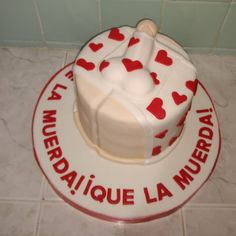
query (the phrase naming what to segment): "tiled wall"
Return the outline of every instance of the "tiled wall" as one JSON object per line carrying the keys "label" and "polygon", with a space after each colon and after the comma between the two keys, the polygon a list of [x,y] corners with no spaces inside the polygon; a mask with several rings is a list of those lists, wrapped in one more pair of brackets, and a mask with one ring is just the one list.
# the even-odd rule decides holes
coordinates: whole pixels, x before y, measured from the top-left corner
{"label": "tiled wall", "polygon": [[160,26],[160,31],[170,36],[175,39],[186,48],[209,51],[218,50],[216,51],[236,52],[236,0],[199,0],[197,1],[185,0],[180,1],[176,0],[0,0],[0,45],[29,46],[71,47],[80,46],[95,34],[110,27],[122,25],[126,24],[134,26],[141,18],[151,18]]}

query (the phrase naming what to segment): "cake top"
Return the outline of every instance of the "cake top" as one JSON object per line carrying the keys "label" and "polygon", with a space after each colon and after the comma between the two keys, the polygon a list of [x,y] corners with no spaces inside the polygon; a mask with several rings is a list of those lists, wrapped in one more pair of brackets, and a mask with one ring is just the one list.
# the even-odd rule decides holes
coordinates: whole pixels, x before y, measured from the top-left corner
{"label": "cake top", "polygon": [[[168,137],[172,140],[176,140],[176,131],[182,130],[185,117],[189,108],[197,87],[196,71],[187,54],[176,42],[164,35],[159,33],[157,27],[152,21],[145,20],[138,23],[136,28],[126,27],[113,28],[100,34],[89,41],[80,52],[76,60],[74,67],[74,73],[79,92],[84,94],[92,109],[91,117],[96,117],[96,112],[105,101],[110,100],[116,101],[128,110],[135,118],[142,127],[144,131],[145,141],[145,159],[157,154],[157,151],[153,151],[157,145],[158,135],[163,132],[168,128],[169,132]],[[128,115],[124,112],[118,118]],[[114,113],[115,108],[110,110],[109,113]],[[170,145],[174,142],[169,141]]]}
{"label": "cake top", "polygon": [[190,98],[195,91],[197,83],[196,78],[196,70],[185,51],[175,42],[171,39],[159,33],[157,28],[153,22],[149,20],[144,20],[137,24],[137,28],[126,27],[114,28],[99,35],[94,38],[82,49],[76,62],[74,70],[76,76],[79,75],[80,80],[89,76],[89,80],[100,89],[104,90],[104,93],[112,93],[126,102],[132,103],[137,107],[147,113],[152,102],[159,104],[160,108],[158,114],[153,115],[160,120],[165,118],[167,114],[162,105],[164,101],[165,106],[174,106],[179,103],[181,99]]}

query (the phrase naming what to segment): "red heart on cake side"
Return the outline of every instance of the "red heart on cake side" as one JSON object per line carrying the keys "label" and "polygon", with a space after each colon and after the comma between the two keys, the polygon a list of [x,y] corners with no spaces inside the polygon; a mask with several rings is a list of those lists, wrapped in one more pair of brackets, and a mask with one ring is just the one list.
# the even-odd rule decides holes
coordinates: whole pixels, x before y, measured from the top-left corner
{"label": "red heart on cake side", "polygon": [[155,136],[156,138],[160,138],[161,139],[165,137],[168,131],[167,129],[163,131],[156,135]]}
{"label": "red heart on cake side", "polygon": [[89,44],[90,49],[94,52],[97,52],[99,50],[103,47],[103,44],[101,43],[97,43],[97,44],[92,42],[92,43]]}
{"label": "red heart on cake side", "polygon": [[146,109],[150,112],[158,119],[160,119],[160,120],[165,118],[166,114],[165,108],[164,110],[162,106],[163,104],[163,103],[162,99],[158,98],[154,98],[147,108]]}
{"label": "red heart on cake side", "polygon": [[188,113],[187,111],[181,118],[177,124],[177,126],[182,126],[183,125]]}
{"label": "red heart on cake side", "polygon": [[81,67],[89,71],[94,69],[95,68],[95,64],[92,62],[86,61],[85,59],[81,58],[77,60],[76,64]]}
{"label": "red heart on cake side", "polygon": [[168,57],[167,52],[166,50],[159,50],[156,56],[155,61],[164,65],[168,66],[172,65],[173,61],[172,62],[172,58]]}
{"label": "red heart on cake side", "polygon": [[151,72],[150,74],[152,78],[154,84],[156,85],[160,84],[160,82],[157,78],[157,74],[155,72]]}
{"label": "red heart on cake side", "polygon": [[114,28],[112,29],[111,29],[109,34],[108,37],[109,38],[113,40],[119,41],[123,41],[125,37],[122,33],[121,34],[118,28]]}
{"label": "red heart on cake side", "polygon": [[107,61],[103,60],[100,65],[99,68],[100,73],[102,70],[108,66],[109,66],[110,63]]}
{"label": "red heart on cake side", "polygon": [[161,153],[161,146],[157,146],[153,148],[152,152],[152,156],[153,156],[157,155]]}
{"label": "red heart on cake side", "polygon": [[126,58],[122,59],[122,62],[125,67],[128,73],[129,72],[139,69],[142,69],[143,67],[142,63],[140,61],[136,60],[134,61],[130,59]]}
{"label": "red heart on cake side", "polygon": [[181,95],[177,92],[175,91],[173,92],[172,93],[172,97],[176,105],[180,105],[182,103],[187,100],[187,96],[185,95]]}
{"label": "red heart on cake side", "polygon": [[130,47],[138,43],[140,40],[139,38],[132,37],[129,42],[128,45],[128,47]]}
{"label": "red heart on cake side", "polygon": [[196,79],[193,81],[186,81],[186,84],[185,84],[188,89],[192,91],[194,95],[195,95],[198,83],[198,80]]}

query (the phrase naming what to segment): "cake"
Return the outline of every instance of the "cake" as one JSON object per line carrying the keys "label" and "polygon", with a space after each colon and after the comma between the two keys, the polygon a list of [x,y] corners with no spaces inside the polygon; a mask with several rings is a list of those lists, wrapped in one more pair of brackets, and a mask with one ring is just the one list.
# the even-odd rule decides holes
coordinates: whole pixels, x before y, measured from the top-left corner
{"label": "cake", "polygon": [[166,216],[183,206],[203,185],[212,173],[220,153],[221,141],[219,125],[213,103],[203,84],[196,79],[196,70],[187,54],[180,45],[168,37],[158,32],[156,25],[151,20],[142,20],[135,28],[126,26],[109,29],[91,39],[80,51],[75,61],[67,65],[52,76],[46,84],[41,93],[36,104],[32,122],[32,140],[35,159],[49,183],[60,197],[72,206],[81,211],[97,218],[121,223],[125,222],[134,223],[143,222]]}
{"label": "cake", "polygon": [[174,148],[184,131],[185,119],[191,107],[192,100],[197,88],[196,70],[187,54],[182,47],[170,38],[158,32],[156,25],[151,20],[143,20],[137,24],[136,28],[126,26],[110,29],[91,39],[80,51],[73,67],[74,76],[76,83],[77,96],[75,118],[78,127],[83,137],[89,145],[99,152],[101,156],[111,160],[127,163],[137,163],[146,164],[158,161],[167,155]]}

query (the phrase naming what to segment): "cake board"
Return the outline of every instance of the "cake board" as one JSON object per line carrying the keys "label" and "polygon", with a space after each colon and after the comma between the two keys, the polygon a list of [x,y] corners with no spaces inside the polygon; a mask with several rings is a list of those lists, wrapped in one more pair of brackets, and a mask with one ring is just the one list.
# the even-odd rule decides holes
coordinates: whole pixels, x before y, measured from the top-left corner
{"label": "cake board", "polygon": [[186,120],[182,136],[172,151],[159,161],[147,165],[118,163],[106,159],[102,157],[86,143],[77,127],[74,117],[74,106],[76,99],[76,95],[72,69],[73,63],[70,63],[55,74],[47,83],[41,93],[35,107],[32,124],[32,139],[35,158],[44,175],[57,194],[68,203],[79,210],[95,217],[108,221],[133,223],[144,222],[168,215],[181,207],[196,193],[209,177],[214,169],[219,155],[221,142],[217,116],[211,99],[203,85],[199,83],[197,91],[194,97],[191,109]]}

